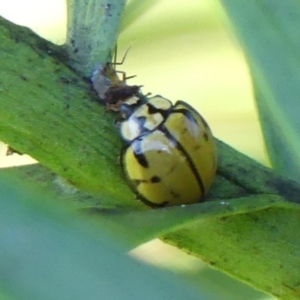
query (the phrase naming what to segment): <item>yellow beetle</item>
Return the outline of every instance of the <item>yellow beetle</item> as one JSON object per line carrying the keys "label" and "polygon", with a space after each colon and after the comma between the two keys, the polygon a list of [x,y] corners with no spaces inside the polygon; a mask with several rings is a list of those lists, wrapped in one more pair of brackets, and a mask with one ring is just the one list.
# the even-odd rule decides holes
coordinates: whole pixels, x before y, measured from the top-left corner
{"label": "yellow beetle", "polygon": [[121,155],[122,167],[131,188],[145,203],[154,207],[188,204],[200,202],[208,192],[214,180],[217,164],[216,148],[210,128],[204,119],[193,107],[182,101],[177,101],[174,105],[168,100],[159,95],[150,98],[134,96],[123,102],[120,108],[123,119],[120,123],[121,136],[128,144],[123,150]]}

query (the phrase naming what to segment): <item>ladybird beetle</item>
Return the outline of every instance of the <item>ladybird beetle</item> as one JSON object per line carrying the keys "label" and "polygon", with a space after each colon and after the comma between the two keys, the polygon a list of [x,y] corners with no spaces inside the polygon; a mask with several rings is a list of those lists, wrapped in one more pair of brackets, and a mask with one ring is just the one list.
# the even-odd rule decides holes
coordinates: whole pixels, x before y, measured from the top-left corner
{"label": "ladybird beetle", "polygon": [[121,136],[127,144],[122,151],[121,160],[123,171],[132,190],[147,204],[154,207],[188,204],[200,202],[208,192],[215,176],[217,163],[216,146],[209,126],[200,114],[188,104],[182,101],[177,101],[174,105],[168,100],[159,95],[150,98],[133,96],[122,103],[120,110],[123,119],[119,122]]}

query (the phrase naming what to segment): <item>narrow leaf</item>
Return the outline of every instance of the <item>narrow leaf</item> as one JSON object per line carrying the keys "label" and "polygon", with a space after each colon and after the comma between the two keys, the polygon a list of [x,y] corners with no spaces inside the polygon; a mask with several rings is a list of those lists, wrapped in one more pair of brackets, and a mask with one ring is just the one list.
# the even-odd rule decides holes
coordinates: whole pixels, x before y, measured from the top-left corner
{"label": "narrow leaf", "polygon": [[268,151],[274,168],[283,174],[298,181],[300,173],[300,123],[299,119],[300,109],[299,105],[300,93],[300,38],[298,29],[300,25],[300,8],[299,1],[293,0],[236,1],[232,0],[222,0],[223,3],[245,52],[253,77],[257,105],[261,123]]}

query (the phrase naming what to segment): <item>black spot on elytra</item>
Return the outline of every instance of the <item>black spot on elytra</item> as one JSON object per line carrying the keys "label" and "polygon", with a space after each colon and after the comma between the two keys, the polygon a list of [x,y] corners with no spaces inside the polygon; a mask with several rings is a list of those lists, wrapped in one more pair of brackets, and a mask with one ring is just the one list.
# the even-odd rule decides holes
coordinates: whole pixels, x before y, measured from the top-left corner
{"label": "black spot on elytra", "polygon": [[154,114],[159,113],[164,117],[162,118],[166,119],[169,113],[169,110],[161,109],[155,106],[150,103],[147,103],[148,111],[149,114]]}
{"label": "black spot on elytra", "polygon": [[148,103],[147,102],[148,112],[149,114],[153,114],[157,113],[157,108],[154,106]]}
{"label": "black spot on elytra", "polygon": [[144,154],[140,153],[138,153],[134,152],[134,155],[139,164],[145,168],[149,168],[149,164]]}
{"label": "black spot on elytra", "polygon": [[150,179],[152,183],[157,183],[161,182],[161,178],[157,176],[154,176]]}
{"label": "black spot on elytra", "polygon": [[149,164],[144,153],[142,148],[142,144],[143,140],[142,139],[137,139],[133,144],[132,143],[133,151],[135,157],[137,161],[141,166],[145,168],[149,168]]}

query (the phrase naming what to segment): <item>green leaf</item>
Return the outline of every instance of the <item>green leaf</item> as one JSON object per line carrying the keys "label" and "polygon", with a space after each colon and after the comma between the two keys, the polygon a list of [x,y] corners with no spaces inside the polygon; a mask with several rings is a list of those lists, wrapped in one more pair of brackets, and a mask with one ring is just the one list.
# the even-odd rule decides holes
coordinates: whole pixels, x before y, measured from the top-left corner
{"label": "green leaf", "polygon": [[[299,272],[298,263],[299,258],[296,249],[300,247],[298,238],[294,233],[294,228],[298,228],[300,217],[299,204],[287,201],[299,201],[300,188],[296,184],[276,175],[272,171],[219,142],[218,144],[221,158],[218,176],[211,194],[213,198],[209,202],[181,207],[172,207],[147,211],[127,210],[123,207],[109,208],[101,206],[101,198],[84,197],[83,193],[79,191],[70,193],[68,186],[61,185],[56,176],[47,171],[49,178],[41,176],[46,170],[37,165],[18,168],[12,168],[0,171],[9,178],[27,178],[27,184],[32,181],[31,188],[40,189],[64,202],[71,201],[79,202],[82,212],[94,215],[97,221],[108,233],[124,243],[129,248],[155,237],[163,235],[164,240],[196,256],[201,258],[213,267],[224,271],[266,292],[272,293],[282,299],[297,299],[298,292],[297,283]],[[223,195],[229,199],[216,200]],[[20,186],[16,181],[15,185]]]}
{"label": "green leaf", "polygon": [[44,165],[59,174],[78,187],[94,192],[101,192],[104,199],[119,194],[115,199],[127,198],[129,205],[144,207],[137,202],[132,202],[132,194],[123,179],[118,161],[119,150],[122,144],[113,125],[114,116],[106,111],[98,102],[89,82],[85,80],[60,61],[64,58],[61,53],[59,48],[37,36],[29,30],[10,23],[0,18],[0,51],[1,55],[0,68],[1,101],[0,106],[0,139],[22,153],[27,153]]}
{"label": "green leaf", "polygon": [[300,156],[299,152],[300,144],[299,101],[300,97],[300,41],[298,29],[300,25],[300,8],[299,1],[293,0],[284,1],[278,0],[250,1],[244,1],[222,0],[223,3],[245,52],[252,73],[258,110],[268,152],[273,166],[279,172],[298,181],[300,173]]}
{"label": "green leaf", "polygon": [[124,249],[112,241],[105,233],[103,228],[93,226],[78,216],[57,205],[45,197],[37,194],[17,192],[15,188],[9,185],[1,177],[0,186],[0,265],[1,293],[5,295],[5,299],[28,299],[33,300],[44,299],[133,299],[133,294],[135,299],[200,299],[210,299],[204,294],[187,287],[174,276],[138,263],[124,254]]}

